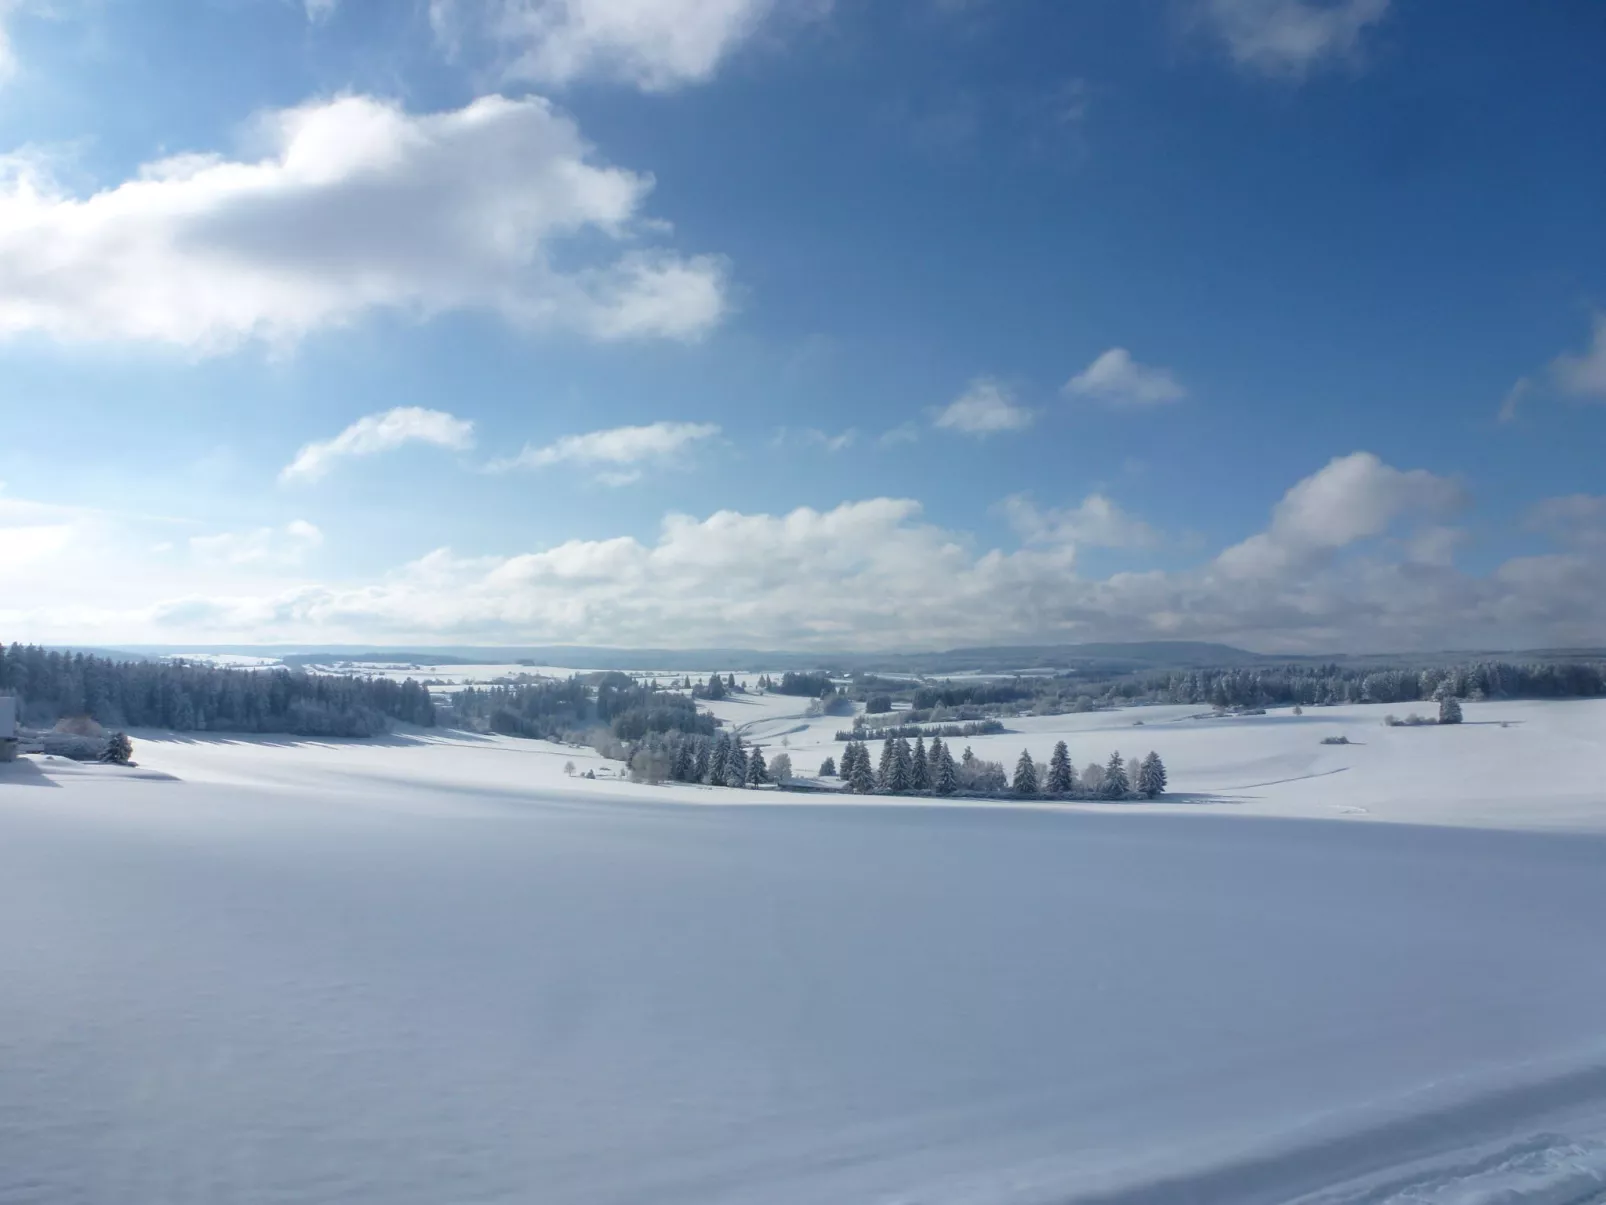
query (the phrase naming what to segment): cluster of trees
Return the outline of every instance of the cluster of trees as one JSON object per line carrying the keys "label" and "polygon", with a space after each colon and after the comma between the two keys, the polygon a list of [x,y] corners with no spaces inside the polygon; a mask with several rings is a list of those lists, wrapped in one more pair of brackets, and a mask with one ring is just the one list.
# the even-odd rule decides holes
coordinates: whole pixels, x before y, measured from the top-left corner
{"label": "cluster of trees", "polygon": [[940,737],[933,737],[929,747],[919,735],[912,746],[905,736],[885,738],[878,763],[874,765],[866,742],[849,741],[839,763],[828,757],[819,768],[821,777],[840,776],[852,792],[863,794],[929,794],[943,797],[959,793],[997,795],[1009,792],[1024,798],[1096,798],[1119,800],[1140,796],[1152,799],[1165,792],[1168,774],[1160,757],[1153,752],[1129,769],[1125,760],[1116,752],[1101,766],[1095,762],[1078,776],[1064,740],[1057,743],[1046,766],[1034,761],[1029,750],[1023,750],[1012,777],[1007,777],[1001,764],[976,757],[968,746],[957,761]]}
{"label": "cluster of trees", "polygon": [[149,727],[180,731],[216,731],[358,737],[382,734],[396,720],[432,727],[437,719],[428,689],[413,680],[315,675],[289,670],[243,670],[177,662],[136,662],[15,644],[0,648],[0,693],[16,695],[22,720],[34,726],[49,726],[62,717],[85,715],[108,727]]}
{"label": "cluster of trees", "polygon": [[954,724],[942,724],[934,728],[911,724],[894,726],[870,727],[860,717],[851,731],[838,730],[834,738],[839,741],[871,741],[892,738],[916,738],[926,734],[946,738],[963,738],[1001,733],[1005,731],[1003,723],[996,719],[980,720]]}
{"label": "cluster of trees", "polygon": [[835,693],[836,688],[830,676],[824,672],[806,673],[788,671],[783,674],[779,682],[775,683],[766,678],[760,679],[760,686],[779,694],[794,696],[817,698],[827,694]]}
{"label": "cluster of trees", "polygon": [[1129,681],[1110,685],[1108,693],[1113,700],[1203,704],[1222,707],[1253,707],[1283,704],[1312,705],[1432,701],[1449,695],[1464,699],[1601,697],[1606,694],[1606,664],[1568,661],[1523,663],[1484,661],[1455,666],[1430,666],[1419,668],[1361,669],[1334,664],[1243,669],[1206,669],[1136,676]]}
{"label": "cluster of trees", "polygon": [[464,687],[454,696],[449,719],[456,725],[470,729],[537,739],[570,740],[589,738],[603,728],[617,741],[636,742],[653,733],[678,732],[712,734],[717,723],[712,716],[698,712],[692,698],[672,690],[660,690],[655,683],[639,683],[624,674],[610,673],[588,680],[575,676],[568,679],[509,686]]}
{"label": "cluster of trees", "polygon": [[743,687],[738,684],[733,673],[723,676],[716,673],[710,676],[706,683],[699,681],[691,686],[691,697],[712,700],[723,699],[733,694],[746,693]]}
{"label": "cluster of trees", "polygon": [[766,760],[762,747],[745,745],[739,734],[670,731],[648,734],[630,751],[629,764],[633,777],[650,782],[672,781],[730,787],[762,786],[792,777],[791,757],[783,751]]}

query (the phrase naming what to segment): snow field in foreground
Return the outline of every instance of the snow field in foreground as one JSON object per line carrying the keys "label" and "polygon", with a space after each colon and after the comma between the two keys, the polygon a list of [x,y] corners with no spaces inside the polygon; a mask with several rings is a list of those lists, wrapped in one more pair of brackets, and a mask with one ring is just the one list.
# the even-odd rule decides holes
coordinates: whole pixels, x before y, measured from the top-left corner
{"label": "snow field in foreground", "polygon": [[[137,739],[138,771],[29,761],[0,770],[0,1202],[527,1202],[681,1205],[1017,1205],[1309,1202],[1313,1205],[1497,1205],[1592,1201],[1606,1191],[1606,835],[1497,829],[1599,825],[1601,707],[1582,704],[1474,704],[1463,729],[1388,730],[1374,708],[1190,722],[1178,708],[1017,721],[1024,731],[972,741],[985,757],[1046,752],[1063,733],[1081,764],[1109,751],[1161,751],[1178,789],[1224,802],[1067,808],[772,805],[794,796],[568,779],[562,766],[608,768],[591,753],[541,743],[430,734],[373,744]],[[751,705],[752,732],[795,727],[774,696]],[[1342,773],[1267,786],[1254,783],[1326,768],[1326,756],[1353,758]],[[790,737],[799,767],[819,741],[817,723]],[[1255,811],[1342,818],[1325,824],[1250,816]],[[1321,747],[1333,727],[1364,746]],[[1365,823],[1429,817],[1460,827]]]}

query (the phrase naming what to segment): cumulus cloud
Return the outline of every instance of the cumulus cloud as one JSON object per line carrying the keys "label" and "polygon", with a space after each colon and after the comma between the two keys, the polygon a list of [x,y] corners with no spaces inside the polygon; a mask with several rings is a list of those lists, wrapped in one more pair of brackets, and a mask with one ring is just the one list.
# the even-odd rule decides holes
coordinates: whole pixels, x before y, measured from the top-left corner
{"label": "cumulus cloud", "polygon": [[599,480],[612,485],[627,484],[639,478],[641,465],[664,462],[694,445],[718,436],[721,430],[717,424],[660,421],[653,424],[621,427],[567,436],[543,447],[527,446],[515,457],[491,462],[489,471],[502,472],[514,469],[537,469],[565,463],[601,468]]}
{"label": "cumulus cloud", "polygon": [[369,456],[396,449],[411,443],[420,443],[456,451],[467,451],[474,446],[474,424],[445,412],[416,407],[400,407],[362,417],[331,439],[309,443],[302,447],[293,461],[280,472],[281,481],[313,481],[323,478],[340,459]]}
{"label": "cumulus cloud", "polygon": [[0,551],[7,528],[73,527],[73,537],[38,537],[38,559],[7,567],[7,590],[0,593],[0,627],[24,639],[120,641],[565,643],[838,649],[1162,638],[1223,640],[1269,651],[1323,652],[1460,647],[1514,648],[1598,643],[1606,585],[1606,542],[1594,542],[1606,504],[1591,496],[1552,500],[1535,510],[1533,523],[1562,537],[1560,550],[1520,556],[1480,575],[1457,568],[1450,554],[1463,535],[1440,520],[1460,499],[1453,481],[1357,453],[1334,461],[1288,489],[1259,534],[1191,567],[1089,577],[1077,571],[1077,545],[1131,538],[1139,522],[1104,499],[1056,511],[1015,508],[1021,539],[989,548],[968,532],[932,523],[913,499],[870,498],[825,509],[667,516],[654,536],[571,541],[514,555],[462,556],[440,548],[383,575],[308,581],[296,561],[316,546],[317,536],[288,527],[200,538],[192,556],[154,557],[148,551],[156,531],[121,516],[91,516],[15,503],[0,508]]}
{"label": "cumulus cloud", "polygon": [[1083,371],[1066,383],[1062,391],[1069,396],[1088,398],[1117,408],[1142,408],[1180,401],[1187,396],[1187,391],[1171,372],[1162,368],[1146,366],[1135,361],[1126,349],[1117,347],[1102,353]]}
{"label": "cumulus cloud", "polygon": [[262,565],[290,566],[299,565],[307,553],[323,544],[323,533],[314,525],[304,520],[295,520],[280,528],[264,527],[244,532],[227,532],[189,538],[188,544],[192,555],[201,563],[216,566],[239,566]]}
{"label": "cumulus cloud", "polygon": [[1062,544],[1117,548],[1147,547],[1157,543],[1158,535],[1150,525],[1125,511],[1106,496],[1096,493],[1086,497],[1077,507],[1040,509],[1026,495],[1012,495],[1000,504],[1000,509],[1022,539],[1029,544]]}
{"label": "cumulus cloud", "polygon": [[1581,493],[1544,500],[1529,511],[1527,526],[1530,530],[1543,531],[1564,544],[1606,550],[1606,495],[1590,495]]}
{"label": "cumulus cloud", "polygon": [[1016,403],[1010,390],[998,381],[980,377],[961,396],[935,413],[933,420],[935,427],[978,436],[985,436],[1002,432],[1021,430],[1031,425],[1035,417],[1031,410]]}
{"label": "cumulus cloud", "polygon": [[37,155],[0,159],[0,336],[36,331],[67,340],[149,340],[212,353],[254,338],[283,343],[382,309],[422,318],[458,308],[490,311],[523,328],[563,328],[602,340],[642,337],[696,338],[716,325],[725,311],[725,268],[714,256],[685,257],[648,241],[660,229],[642,215],[652,178],[602,163],[573,122],[540,98],[483,97],[460,110],[419,115],[370,96],[348,96],[265,113],[255,123],[256,158],[185,153],[145,165],[132,179],[84,197],[66,190]]}
{"label": "cumulus cloud", "polygon": [[1566,394],[1592,401],[1606,402],[1606,313],[1596,313],[1594,317],[1591,343],[1587,350],[1579,354],[1564,354],[1554,361],[1552,367],[1558,385]]}
{"label": "cumulus cloud", "polygon": [[1202,0],[1197,12],[1239,66],[1274,77],[1301,78],[1322,62],[1354,55],[1364,31],[1385,19],[1391,0]]}
{"label": "cumulus cloud", "polygon": [[773,0],[432,0],[430,14],[437,34],[453,45],[460,44],[466,31],[488,39],[502,50],[503,71],[507,78],[561,87],[587,76],[621,81],[648,91],[661,91],[708,80],[736,46],[749,37],[776,6]]}
{"label": "cumulus cloud", "polygon": [[1441,514],[1463,502],[1463,490],[1456,482],[1423,470],[1400,471],[1384,463],[1372,453],[1358,452],[1336,459],[1289,490],[1275,507],[1270,528],[1220,553],[1215,565],[1235,576],[1261,576],[1298,568],[1360,540],[1382,534],[1404,517]]}

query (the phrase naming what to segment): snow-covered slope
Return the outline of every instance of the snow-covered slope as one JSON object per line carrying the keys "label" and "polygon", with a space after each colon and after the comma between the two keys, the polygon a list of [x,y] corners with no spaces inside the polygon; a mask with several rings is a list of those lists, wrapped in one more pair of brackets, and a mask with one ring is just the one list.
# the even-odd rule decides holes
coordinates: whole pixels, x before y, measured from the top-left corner
{"label": "snow-covered slope", "polygon": [[[1606,1190],[1606,842],[1584,810],[1603,712],[1595,705],[1511,705],[1510,727],[1399,731],[1350,717],[1166,723],[1160,711],[1084,718],[1077,761],[1158,747],[1182,789],[1238,797],[1237,803],[1071,809],[773,806],[782,795],[569,779],[563,765],[607,768],[583,751],[534,742],[424,735],[368,745],[137,739],[137,771],[27,760],[0,773],[0,1202],[530,1202],[583,1205],[1157,1203],[1314,1201],[1475,1205],[1593,1201]],[[1344,771],[1357,813],[1324,823],[1245,816],[1249,805],[1318,811],[1330,801],[1243,778],[1328,754],[1315,740],[1336,721],[1380,760]],[[1500,823],[1558,825],[1574,796],[1583,822],[1570,833],[1366,823],[1421,793],[1449,816],[1481,756],[1484,808]],[[1503,820],[1491,802],[1511,749],[1534,759]],[[780,705],[763,704],[762,724],[788,724]]]}

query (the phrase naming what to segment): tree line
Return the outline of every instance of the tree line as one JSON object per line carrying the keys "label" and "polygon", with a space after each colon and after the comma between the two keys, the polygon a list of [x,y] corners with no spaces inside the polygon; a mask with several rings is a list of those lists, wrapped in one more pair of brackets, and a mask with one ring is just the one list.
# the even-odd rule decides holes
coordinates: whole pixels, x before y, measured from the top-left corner
{"label": "tree line", "polygon": [[353,737],[373,736],[388,730],[392,720],[433,727],[437,716],[427,688],[411,680],[315,675],[286,669],[246,670],[183,662],[123,661],[91,654],[62,652],[17,644],[0,647],[0,693],[17,696],[23,722],[47,727],[64,717],[88,716],[107,727],[152,727],[181,732],[207,731]]}
{"label": "tree line", "polygon": [[1104,764],[1091,763],[1080,775],[1073,766],[1066,741],[1057,742],[1047,765],[1035,762],[1029,750],[1023,750],[1012,776],[1006,777],[1003,765],[977,757],[968,746],[957,760],[940,736],[933,736],[929,748],[921,735],[912,744],[903,735],[884,739],[878,763],[873,766],[867,742],[849,741],[839,764],[830,756],[820,765],[820,777],[840,777],[851,792],[865,794],[950,796],[959,793],[994,795],[1010,793],[1023,798],[1091,798],[1118,800],[1140,797],[1152,799],[1166,792],[1167,772],[1157,753],[1152,752],[1129,768],[1120,753],[1112,753]]}

